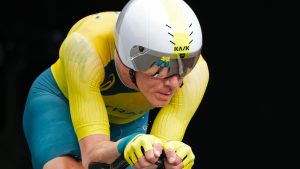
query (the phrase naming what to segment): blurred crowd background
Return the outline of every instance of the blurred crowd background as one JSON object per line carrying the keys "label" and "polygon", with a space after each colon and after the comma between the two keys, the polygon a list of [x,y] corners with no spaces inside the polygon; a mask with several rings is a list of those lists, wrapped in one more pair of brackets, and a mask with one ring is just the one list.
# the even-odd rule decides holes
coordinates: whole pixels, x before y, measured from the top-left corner
{"label": "blurred crowd background", "polygon": [[[196,156],[195,169],[269,169],[278,167],[286,169],[293,169],[300,166],[294,162],[300,159],[292,153],[298,154],[294,147],[297,139],[299,123],[295,117],[299,110],[297,104],[299,97],[297,90],[299,78],[299,25],[298,9],[295,4],[291,4],[287,1],[253,1],[249,2],[241,1],[209,1],[185,0],[194,9],[199,18],[203,33],[203,45],[202,54],[207,61],[210,71],[210,79],[206,93],[202,102],[191,122],[183,141],[191,145]],[[31,0],[23,1],[11,0],[1,2],[0,9],[0,70],[1,74],[0,91],[0,168],[17,169],[31,169],[30,156],[24,137],[22,127],[22,116],[25,102],[29,88],[35,77],[42,71],[50,66],[57,58],[60,45],[68,31],[75,22],[87,15],[107,10],[120,11],[128,0],[59,0]]]}

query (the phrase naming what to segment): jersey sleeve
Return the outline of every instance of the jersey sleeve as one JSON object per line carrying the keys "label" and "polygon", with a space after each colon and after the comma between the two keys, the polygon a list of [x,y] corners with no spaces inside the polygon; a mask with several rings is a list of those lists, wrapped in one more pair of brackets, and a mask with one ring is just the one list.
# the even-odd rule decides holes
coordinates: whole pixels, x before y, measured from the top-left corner
{"label": "jersey sleeve", "polygon": [[75,32],[69,34],[63,43],[60,49],[60,58],[62,62],[67,83],[69,101],[71,116],[75,131],[79,140],[89,135],[96,134],[103,134],[110,135],[107,111],[102,96],[101,96],[99,87],[104,78],[104,68],[100,58],[97,52],[93,46],[82,34]]}
{"label": "jersey sleeve", "polygon": [[193,116],[197,110],[204,95],[208,83],[209,77],[209,72],[207,64],[205,60],[201,56],[195,67],[183,80],[184,84],[176,93],[168,105],[160,109],[156,117],[152,126],[151,133],[152,134],[164,140],[178,140],[182,141],[183,138],[188,125]]}

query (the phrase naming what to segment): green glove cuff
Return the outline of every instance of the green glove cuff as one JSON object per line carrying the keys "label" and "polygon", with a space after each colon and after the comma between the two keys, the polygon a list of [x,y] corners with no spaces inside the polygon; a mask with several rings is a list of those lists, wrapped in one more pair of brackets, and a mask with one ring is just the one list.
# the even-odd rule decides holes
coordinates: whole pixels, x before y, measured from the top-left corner
{"label": "green glove cuff", "polygon": [[132,134],[127,136],[121,139],[121,140],[118,144],[117,148],[119,153],[122,154],[123,154],[124,151],[126,146],[133,138],[139,134],[142,134],[140,133],[134,133]]}

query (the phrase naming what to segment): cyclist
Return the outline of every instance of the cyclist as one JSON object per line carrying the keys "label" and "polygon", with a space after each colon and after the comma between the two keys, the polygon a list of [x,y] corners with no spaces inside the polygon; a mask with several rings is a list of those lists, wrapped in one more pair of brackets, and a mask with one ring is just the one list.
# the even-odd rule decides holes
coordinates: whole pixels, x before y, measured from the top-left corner
{"label": "cyclist", "polygon": [[[202,34],[199,22],[193,10],[182,0],[130,0],[121,11],[109,11],[92,14],[81,19],[70,29],[59,50],[59,59],[38,76],[31,86],[26,103],[23,118],[23,126],[25,135],[31,154],[34,169],[67,168],[87,168],[90,162],[112,163],[122,153],[133,168],[155,168],[157,160],[163,149],[166,153],[165,166],[171,168],[191,168],[194,163],[194,155],[190,146],[182,142],[187,127],[198,107],[204,95],[208,83],[209,75],[207,64],[201,54],[202,40]],[[149,112],[154,108],[160,108],[151,128],[150,134],[146,134]]]}

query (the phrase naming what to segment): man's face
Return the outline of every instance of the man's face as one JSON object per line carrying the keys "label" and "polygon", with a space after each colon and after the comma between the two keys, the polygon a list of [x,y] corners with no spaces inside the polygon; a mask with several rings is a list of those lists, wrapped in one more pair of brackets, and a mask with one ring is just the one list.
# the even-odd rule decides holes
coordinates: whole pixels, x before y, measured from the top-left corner
{"label": "man's face", "polygon": [[183,79],[177,75],[176,75],[169,77],[165,77],[167,73],[162,72],[160,76],[158,77],[153,77],[153,72],[149,71],[146,72],[136,72],[136,80],[138,88],[143,94],[149,102],[151,104],[156,107],[162,107],[167,105],[170,101],[172,97],[180,86],[181,86]]}

